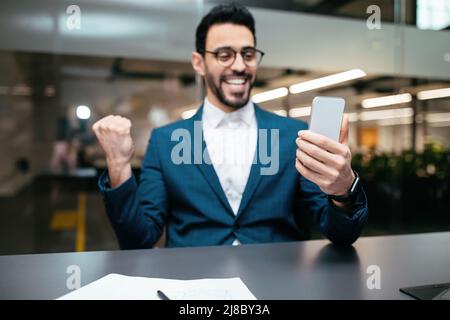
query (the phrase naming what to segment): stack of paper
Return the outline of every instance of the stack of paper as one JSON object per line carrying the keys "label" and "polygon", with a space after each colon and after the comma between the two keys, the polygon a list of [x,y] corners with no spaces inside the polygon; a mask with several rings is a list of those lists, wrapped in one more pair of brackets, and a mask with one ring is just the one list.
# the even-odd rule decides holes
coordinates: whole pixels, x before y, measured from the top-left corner
{"label": "stack of paper", "polygon": [[178,300],[256,300],[255,296],[252,294],[240,278],[212,279],[184,280],[163,279],[159,278],[131,277],[118,274],[110,274],[104,277],[65,295],[57,299],[72,300],[125,300],[129,299],[140,300],[160,300],[157,294],[158,289],[171,299]]}

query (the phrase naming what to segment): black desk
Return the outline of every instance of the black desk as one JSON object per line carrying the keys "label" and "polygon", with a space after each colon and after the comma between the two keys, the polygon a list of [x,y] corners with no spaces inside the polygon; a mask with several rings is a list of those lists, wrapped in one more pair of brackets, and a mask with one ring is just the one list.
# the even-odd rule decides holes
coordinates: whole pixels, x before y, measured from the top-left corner
{"label": "black desk", "polygon": [[[66,270],[69,265],[78,265],[81,269],[81,284],[85,285],[109,273],[119,273],[124,275],[181,279],[233,277],[240,277],[258,299],[411,299],[397,290],[401,287],[450,282],[450,232],[394,236],[360,238],[351,249],[337,248],[325,240],[276,244],[213,247],[72,253],[0,256],[0,299],[54,299],[68,292],[66,285]],[[369,265],[378,265],[381,270],[381,290],[369,290],[366,283],[369,276],[366,272]]]}

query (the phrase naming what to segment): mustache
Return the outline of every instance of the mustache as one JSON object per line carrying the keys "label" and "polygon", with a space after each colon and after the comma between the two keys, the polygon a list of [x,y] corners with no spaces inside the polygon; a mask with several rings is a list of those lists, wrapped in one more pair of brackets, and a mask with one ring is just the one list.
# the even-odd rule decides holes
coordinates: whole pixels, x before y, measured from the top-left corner
{"label": "mustache", "polygon": [[236,73],[226,75],[222,75],[220,78],[220,81],[224,81],[230,78],[238,77],[242,77],[246,79],[247,80],[251,80],[253,75],[245,72],[240,73],[234,72]]}

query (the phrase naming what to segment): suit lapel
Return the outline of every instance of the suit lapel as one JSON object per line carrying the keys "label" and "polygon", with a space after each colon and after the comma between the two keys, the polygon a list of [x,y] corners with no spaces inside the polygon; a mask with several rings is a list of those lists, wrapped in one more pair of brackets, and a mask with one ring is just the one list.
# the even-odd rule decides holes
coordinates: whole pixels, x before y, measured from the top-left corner
{"label": "suit lapel", "polygon": [[[201,149],[202,155],[200,163],[193,162],[200,171],[207,182],[224,206],[230,214],[234,217],[233,211],[230,205],[222,188],[218,177],[212,164],[206,163],[203,154],[209,159],[209,156],[205,140],[203,134],[202,129],[201,122],[199,127],[199,123],[197,123],[197,130],[201,129]],[[202,121],[202,117],[203,105],[202,105],[197,112],[191,119],[189,130],[191,134],[191,137],[195,137],[194,130],[195,126],[195,122],[200,121]],[[195,138],[192,138],[192,150],[195,150]],[[199,147],[197,151],[200,149]]]}

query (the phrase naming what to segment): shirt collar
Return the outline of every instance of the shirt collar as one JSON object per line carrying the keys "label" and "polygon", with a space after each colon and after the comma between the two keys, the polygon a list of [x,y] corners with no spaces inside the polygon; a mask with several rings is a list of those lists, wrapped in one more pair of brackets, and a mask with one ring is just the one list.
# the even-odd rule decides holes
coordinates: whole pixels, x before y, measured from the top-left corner
{"label": "shirt collar", "polygon": [[252,121],[255,116],[254,106],[252,101],[250,99],[246,105],[236,110],[229,113],[224,112],[219,108],[214,105],[205,97],[203,107],[203,118],[202,120],[207,122],[211,126],[215,128],[219,126],[222,121],[227,121],[241,119],[246,125],[250,126]]}

